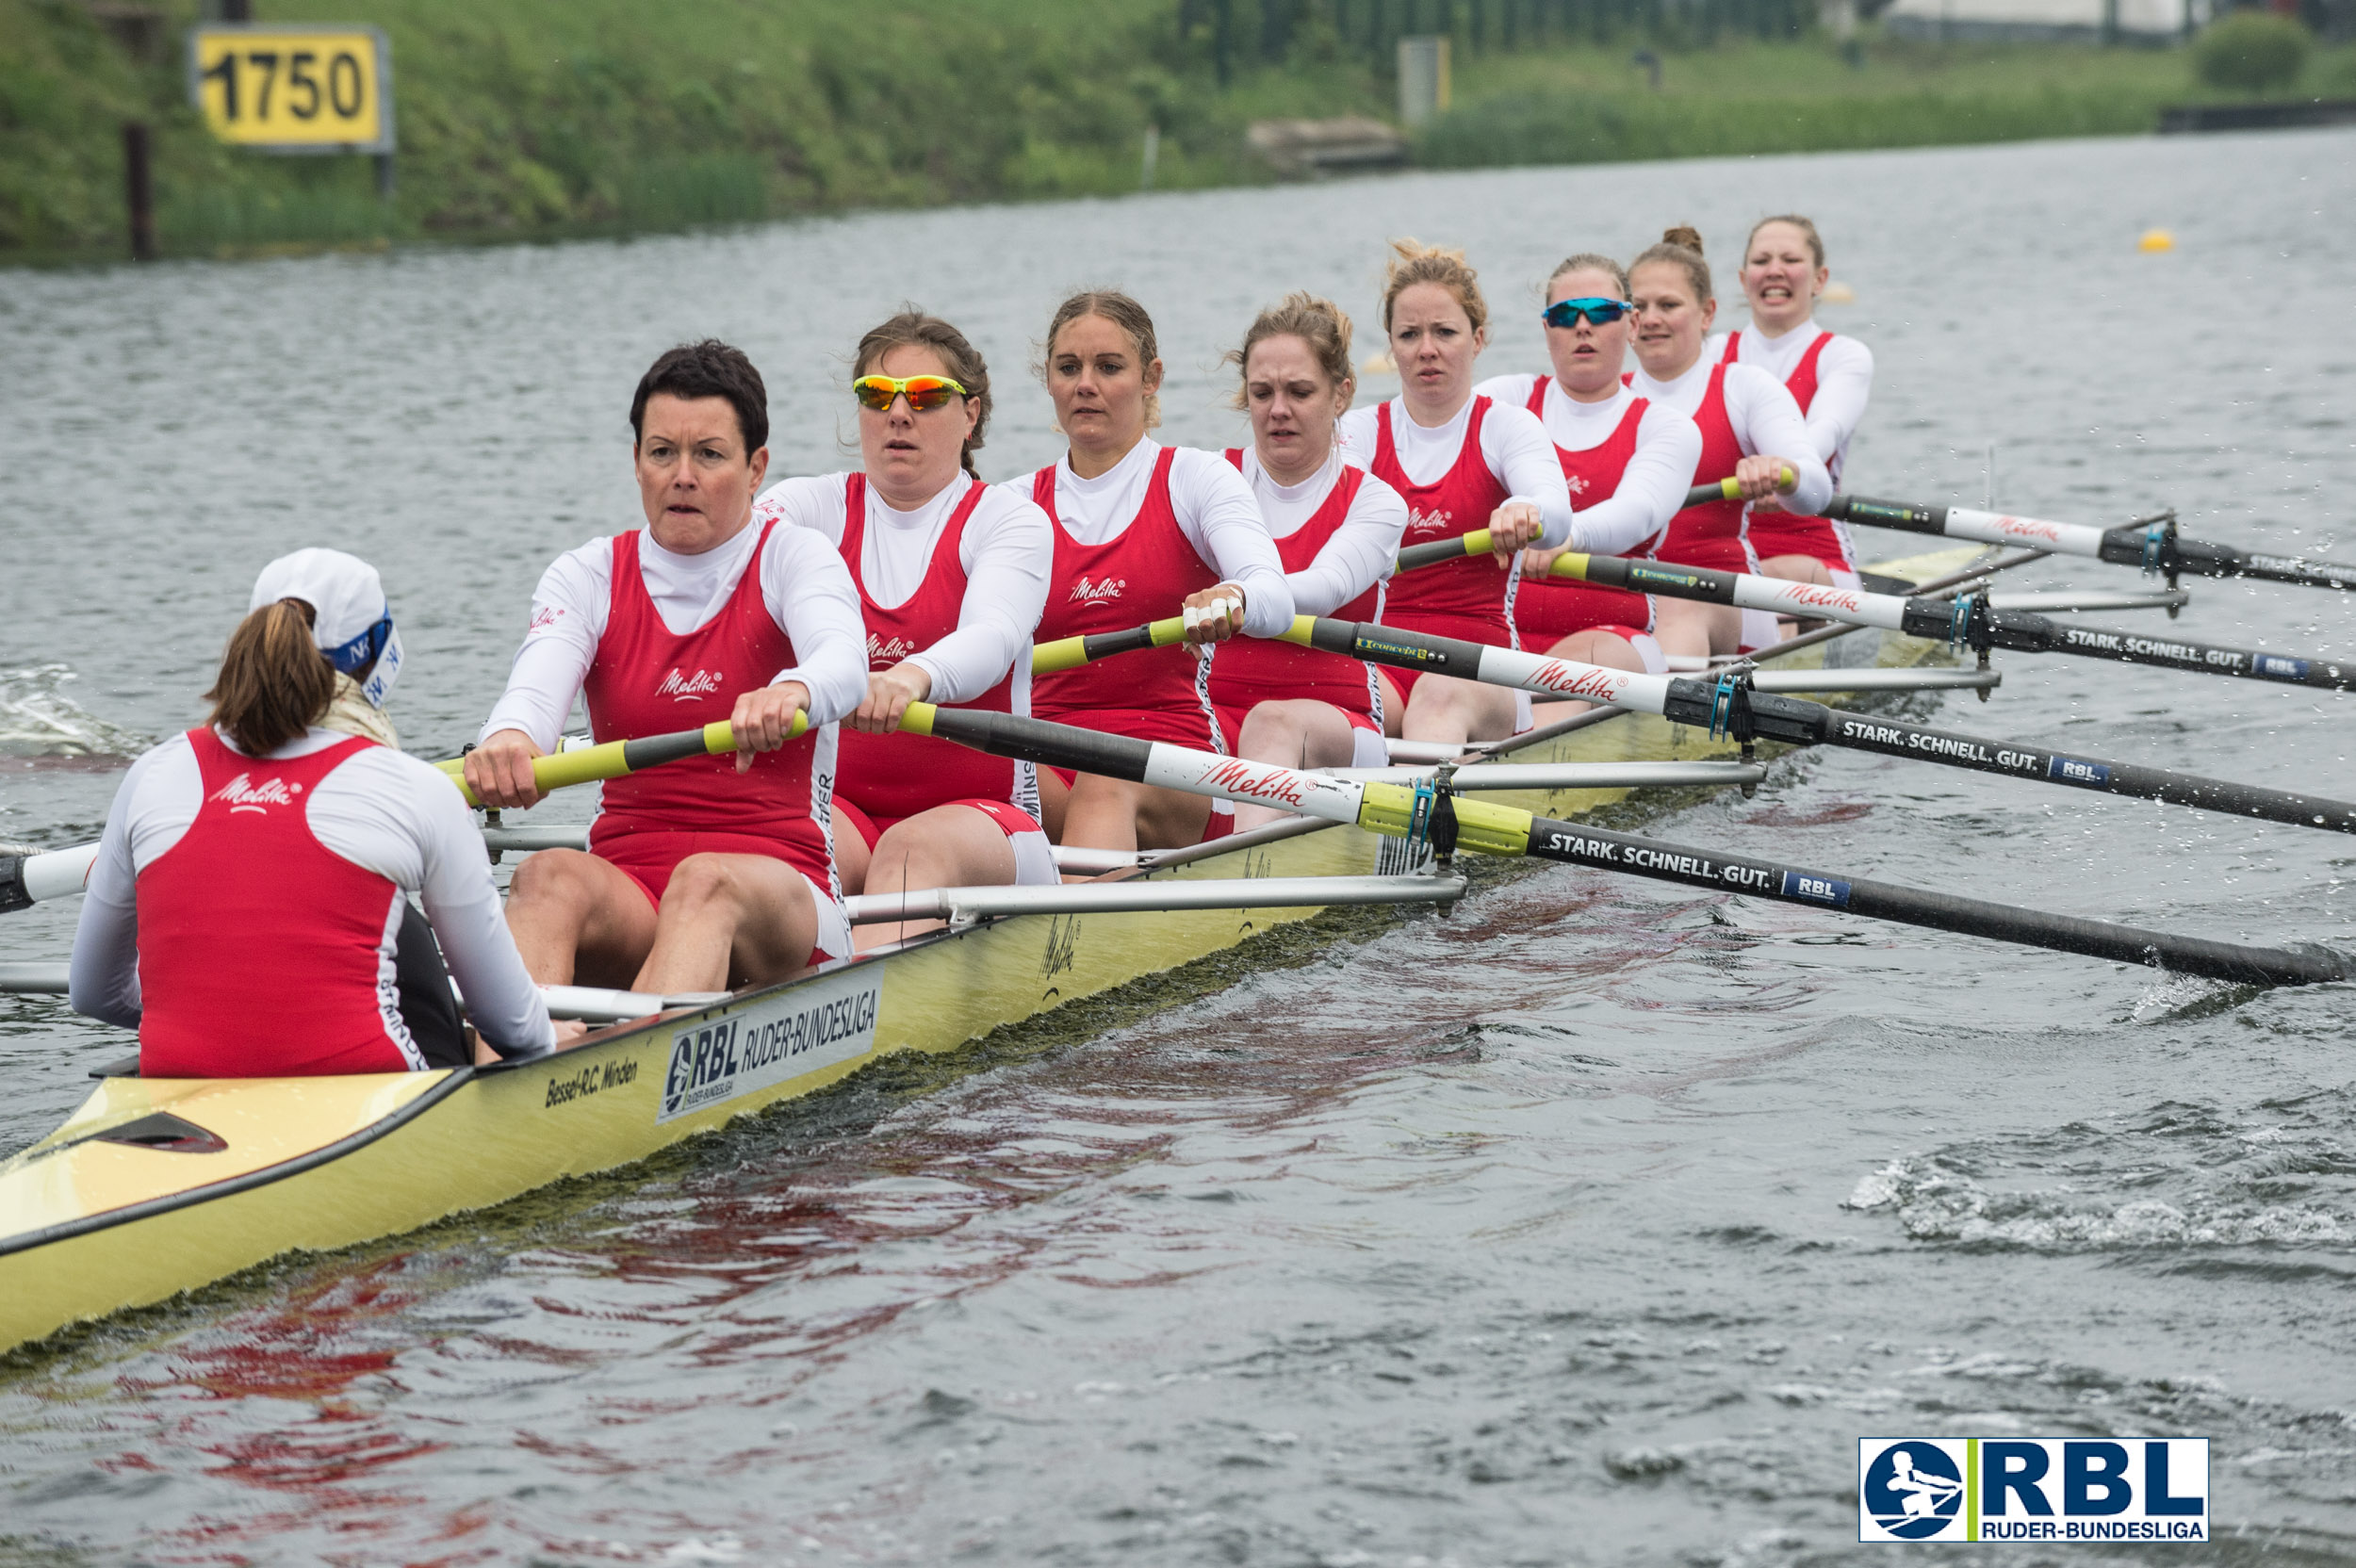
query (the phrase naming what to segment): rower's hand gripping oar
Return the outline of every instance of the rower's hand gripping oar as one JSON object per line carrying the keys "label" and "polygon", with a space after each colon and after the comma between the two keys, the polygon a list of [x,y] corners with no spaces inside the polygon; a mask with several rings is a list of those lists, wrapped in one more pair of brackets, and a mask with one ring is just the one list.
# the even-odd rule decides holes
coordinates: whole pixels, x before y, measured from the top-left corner
{"label": "rower's hand gripping oar", "polygon": [[[1464,535],[1401,549],[1397,559],[1398,571],[1415,570],[1464,557],[1476,557],[1493,552],[1495,539],[1486,528],[1468,531]],[[1686,496],[1683,505],[1688,508],[1719,500],[1737,500],[1742,498],[1740,480],[1730,477],[1713,483],[1693,487]],[[1789,493],[1797,485],[1797,472],[1787,466],[1780,471],[1778,493]]]}
{"label": "rower's hand gripping oar", "polygon": [[1758,739],[1796,745],[1825,744],[2117,795],[2150,799],[2291,825],[2356,833],[2356,805],[2168,770],[2048,750],[2031,743],[1977,737],[1755,691],[1740,666],[1707,678],[1677,678],[1614,669],[1383,626],[1301,616],[1283,640],[1369,662],[1448,675],[1555,698],[1574,698],[1658,715],[1738,740],[1747,749]]}
{"label": "rower's hand gripping oar", "polygon": [[[559,788],[622,777],[651,766],[694,757],[728,755],[739,749],[731,722],[723,720],[686,731],[610,742],[579,749],[562,751],[532,759],[534,785],[543,794]],[[483,804],[463,779],[464,757],[437,762],[436,766],[451,778],[469,806],[480,808]],[[796,711],[785,736],[789,742],[806,733],[810,727],[807,711]]]}
{"label": "rower's hand gripping oar", "polygon": [[2181,575],[2252,580],[2339,590],[2356,589],[2356,566],[2257,551],[2181,536],[2173,510],[2125,527],[2107,529],[1958,508],[1852,496],[1836,496],[1823,514],[1837,520],[1986,543],[2019,546],[2134,567],[2165,577],[2171,589]]}
{"label": "rower's hand gripping oar", "polygon": [[1450,794],[1444,784],[1415,787],[1357,781],[1081,729],[1012,714],[910,704],[903,729],[950,740],[994,756],[1057,766],[1225,799],[1269,805],[1393,837],[1428,840],[1444,863],[1454,851],[1555,860],[2127,962],[2243,984],[2281,985],[2331,982],[2356,975],[2356,961],[2329,951],[2299,952],[2237,946],[1856,879],[1546,819],[1509,807]]}
{"label": "rower's hand gripping oar", "polygon": [[[620,777],[646,768],[691,757],[726,755],[737,749],[731,723],[722,720],[693,730],[614,742],[547,755],[533,760],[534,783],[543,793],[570,785]],[[25,856],[0,856],[0,913],[22,909],[39,902],[83,891],[100,846],[95,842]],[[462,757],[434,764],[455,784],[470,808],[482,805],[464,780]],[[808,713],[797,712],[788,730],[789,741],[808,732]]]}

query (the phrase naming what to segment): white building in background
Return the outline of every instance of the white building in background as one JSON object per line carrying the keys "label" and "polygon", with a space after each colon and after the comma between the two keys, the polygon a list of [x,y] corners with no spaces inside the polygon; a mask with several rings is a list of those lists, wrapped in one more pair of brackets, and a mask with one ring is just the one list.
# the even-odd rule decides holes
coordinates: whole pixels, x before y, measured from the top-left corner
{"label": "white building in background", "polygon": [[2211,0],[1895,0],[1880,13],[1886,31],[1894,36],[1921,39],[2096,41],[2113,33],[2123,41],[2159,42],[2183,38],[2210,21]]}

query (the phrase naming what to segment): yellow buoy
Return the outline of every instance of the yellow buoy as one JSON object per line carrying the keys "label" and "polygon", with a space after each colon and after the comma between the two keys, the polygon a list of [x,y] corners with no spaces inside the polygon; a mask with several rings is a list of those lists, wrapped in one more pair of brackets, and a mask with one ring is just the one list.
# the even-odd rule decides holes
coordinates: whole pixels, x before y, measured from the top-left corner
{"label": "yellow buoy", "polygon": [[2148,253],[2165,253],[2174,250],[2176,242],[2171,233],[2166,229],[2154,228],[2146,231],[2139,238],[2138,247],[2141,252]]}
{"label": "yellow buoy", "polygon": [[1818,297],[1820,302],[1839,304],[1854,303],[1856,299],[1855,289],[1847,283],[1838,280],[1829,281]]}
{"label": "yellow buoy", "polygon": [[1395,364],[1388,353],[1379,351],[1366,357],[1361,362],[1359,368],[1360,374],[1373,376],[1388,376],[1397,374]]}

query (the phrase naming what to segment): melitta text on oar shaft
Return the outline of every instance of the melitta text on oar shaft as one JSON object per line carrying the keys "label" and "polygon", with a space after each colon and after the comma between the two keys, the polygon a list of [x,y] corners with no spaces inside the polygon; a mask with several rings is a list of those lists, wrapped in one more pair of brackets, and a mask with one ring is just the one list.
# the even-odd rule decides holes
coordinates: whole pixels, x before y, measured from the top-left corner
{"label": "melitta text on oar shaft", "polygon": [[2356,566],[2260,551],[2183,537],[2174,531],[2172,517],[2147,524],[2106,529],[1983,511],[1853,496],[1837,496],[1824,514],[1838,520],[1990,544],[2010,545],[2070,555],[2169,575],[2236,578],[2339,590],[2356,589]]}
{"label": "melitta text on oar shaft", "polygon": [[[2267,985],[2314,984],[2350,978],[2356,963],[2340,955],[2245,947],[1879,883],[1568,824],[1493,803],[1447,796],[1456,848],[1474,853],[1552,859],[1867,916],[1875,919],[2134,963],[2153,963],[2170,971],[2238,983]],[[1300,813],[1406,838],[1423,822],[1415,789],[1358,781],[1105,734],[1012,714],[916,705],[908,708],[906,727],[999,756],[1070,768],[1232,800],[1281,804]]]}
{"label": "melitta text on oar shaft", "polygon": [[2296,825],[2356,833],[2356,805],[2135,764],[2057,752],[2028,743],[1959,734],[1899,720],[1857,713],[1803,699],[1748,691],[1733,674],[1714,680],[1619,670],[1379,626],[1303,616],[1285,634],[1286,640],[1392,666],[1431,670],[1552,697],[1579,699],[1661,715],[1677,723],[1792,745],[1830,744],[2082,790],[2154,800]]}

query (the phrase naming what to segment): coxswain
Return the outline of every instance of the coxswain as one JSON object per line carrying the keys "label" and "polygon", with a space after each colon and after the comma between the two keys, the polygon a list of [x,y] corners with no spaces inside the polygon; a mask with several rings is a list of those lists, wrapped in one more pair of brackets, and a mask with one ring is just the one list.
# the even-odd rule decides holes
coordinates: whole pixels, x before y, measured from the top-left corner
{"label": "coxswain", "polygon": [[[1735,478],[1742,498],[1711,500],[1681,511],[1639,553],[1675,564],[1757,574],[1760,564],[1746,536],[1751,502],[1777,495],[1787,469],[1796,478],[1788,505],[1802,513],[1819,512],[1832,496],[1831,482],[1792,396],[1774,376],[1752,366],[1708,361],[1702,350],[1717,306],[1698,232],[1678,225],[1630,263],[1630,298],[1635,306],[1633,347],[1639,367],[1628,378],[1637,395],[1690,416],[1700,429],[1704,446],[1692,482],[1700,485]],[[1773,615],[1663,597],[1657,634],[1670,658],[1701,659],[1771,645],[1779,639]]]}
{"label": "coxswain", "polygon": [[[1196,649],[1242,633],[1269,637],[1288,629],[1295,612],[1276,546],[1241,475],[1216,452],[1161,446],[1147,435],[1158,422],[1163,368],[1151,318],[1138,302],[1118,291],[1086,291],[1065,301],[1050,320],[1041,374],[1068,445],[1067,455],[1014,485],[1047,513],[1054,529],[1054,566],[1039,637],[1044,643],[1182,616],[1188,622],[1184,642],[1039,677],[1033,688],[1033,710],[1039,717],[1143,740],[1218,751],[1223,744]],[[1104,776],[1076,774],[1071,780],[1061,843],[1114,850],[1181,848],[1227,832],[1233,816],[1200,795]]]}
{"label": "coxswain", "polygon": [[[616,986],[655,993],[706,991],[786,978],[813,961],[852,954],[827,830],[837,722],[864,700],[867,670],[859,594],[841,558],[818,533],[751,516],[768,458],[765,387],[742,351],[709,339],[664,352],[640,381],[630,408],[633,461],[647,527],[592,541],[558,558],[542,577],[507,687],[466,761],[466,780],[487,806],[528,807],[538,799],[530,761],[551,748],[578,696],[598,743],[729,721],[739,749],[730,756],[677,761],[605,784],[588,851],[545,850],[523,861],[512,881],[507,921],[536,980]],[[788,743],[795,714],[807,714],[811,732]]]}
{"label": "coxswain", "polygon": [[[1410,511],[1404,544],[1424,545],[1487,529],[1493,541],[1490,557],[1458,559],[1400,575],[1389,585],[1384,613],[1386,625],[1511,648],[1519,645],[1512,616],[1520,550],[1528,546],[1562,547],[1572,538],[1572,507],[1562,466],[1537,417],[1519,405],[1474,395],[1474,362],[1488,341],[1488,311],[1474,272],[1461,251],[1394,241],[1383,295],[1383,317],[1390,352],[1402,384],[1401,397],[1343,416],[1338,431],[1346,457],[1399,491]],[[1385,668],[1386,704],[1404,739],[1446,743],[1505,738],[1527,721],[1528,700],[1513,691],[1450,677]]]}
{"label": "coxswain", "polygon": [[[860,338],[851,371],[862,463],[859,471],[784,480],[762,495],[753,515],[815,531],[839,551],[860,595],[868,667],[865,700],[842,722],[833,798],[835,853],[846,890],[887,894],[908,889],[1057,882],[1034,767],[899,730],[909,702],[1029,714],[1032,645],[1052,570],[1053,538],[1046,516],[1025,495],[981,482],[971,454],[982,446],[990,407],[990,373],[982,356],[951,322],[912,310],[891,317]],[[940,923],[865,923],[855,935],[859,948],[882,945]]]}
{"label": "coxswain", "polygon": [[[1562,261],[1546,282],[1542,318],[1552,374],[1494,377],[1476,389],[1503,403],[1520,404],[1538,416],[1560,458],[1576,512],[1574,531],[1580,548],[1592,554],[1625,555],[1663,530],[1681,506],[1701,451],[1701,434],[1689,416],[1636,395],[1621,380],[1631,326],[1628,276],[1614,259],[1582,253]],[[1654,633],[1659,609],[1651,596],[1546,577],[1558,550],[1527,550],[1513,614],[1524,644],[1556,656],[1600,666],[1663,673],[1668,665]]]}
{"label": "coxswain", "polygon": [[[1237,402],[1250,416],[1253,445],[1225,453],[1249,482],[1282,558],[1297,613],[1378,623],[1408,516],[1404,500],[1389,485],[1344,461],[1334,440],[1335,424],[1354,394],[1350,321],[1332,302],[1299,292],[1260,314],[1227,361],[1241,371]],[[1380,683],[1372,665],[1336,654],[1248,636],[1219,645],[1211,660],[1210,694],[1229,747],[1241,757],[1299,769],[1386,766]],[[1234,811],[1237,830],[1247,830],[1283,814],[1274,808],[1243,802]]]}
{"label": "coxswain", "polygon": [[133,764],[111,806],[76,931],[69,990],[75,1010],[139,1033],[141,1076],[212,1078],[395,1072],[460,1067],[475,1061],[449,988],[454,973],[482,1044],[499,1057],[527,1057],[554,1048],[558,1035],[500,916],[499,896],[474,820],[446,774],[396,749],[382,708],[402,657],[378,572],[347,553],[314,547],[267,565],[221,660],[207,723],[150,750]]}
{"label": "coxswain", "polygon": [[[1824,243],[1813,221],[1805,216],[1782,215],[1763,220],[1753,228],[1738,276],[1749,305],[1750,326],[1710,341],[1707,356],[1730,364],[1751,364],[1781,380],[1802,412],[1816,455],[1824,463],[1835,489],[1839,490],[1848,449],[1870,400],[1874,365],[1871,350],[1853,337],[1818,328],[1812,310],[1830,279]],[[1841,522],[1788,512],[1770,498],[1754,506],[1748,534],[1764,574],[1852,588],[1859,585],[1857,559],[1849,529]]]}

